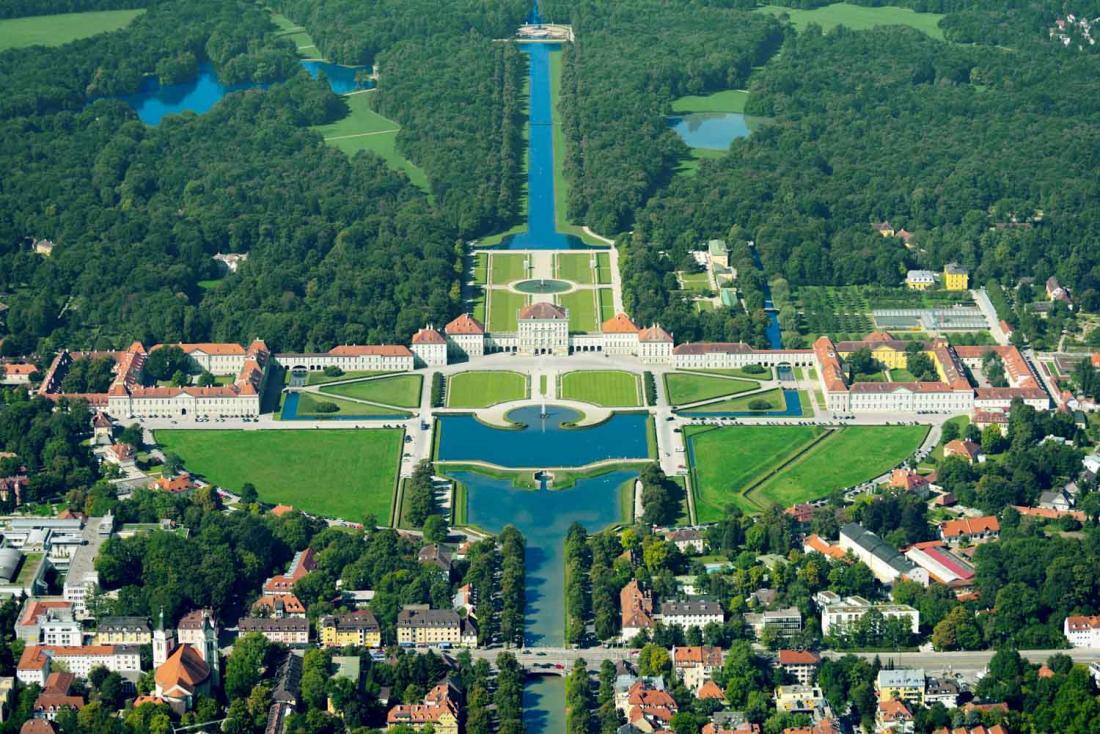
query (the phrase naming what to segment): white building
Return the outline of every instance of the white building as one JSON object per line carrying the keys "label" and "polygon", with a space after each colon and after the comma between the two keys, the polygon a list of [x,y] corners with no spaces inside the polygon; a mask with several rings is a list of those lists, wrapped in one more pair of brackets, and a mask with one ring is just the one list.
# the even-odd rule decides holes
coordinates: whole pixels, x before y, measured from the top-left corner
{"label": "white building", "polygon": [[929,288],[935,285],[936,281],[936,273],[928,270],[908,270],[906,277],[906,283],[907,287],[921,290]]}
{"label": "white building", "polygon": [[877,536],[856,523],[848,523],[840,529],[839,546],[846,551],[850,551],[861,561],[869,567],[877,580],[888,585],[903,577],[927,586],[929,582],[928,572],[903,556],[900,552]]}
{"label": "white building", "polygon": [[61,663],[64,669],[80,678],[86,678],[92,669],[102,666],[113,672],[122,673],[140,673],[140,650],[138,646],[95,645],[90,646],[60,647],[31,645],[25,648],[17,666],[17,676],[23,684],[44,686],[53,662]]}
{"label": "white building", "polygon": [[673,364],[673,336],[657,323],[640,331],[638,337],[638,355],[642,362],[649,364]]}
{"label": "white building", "polygon": [[[183,350],[195,367],[209,372],[216,375],[228,375],[238,373],[242,367],[247,355],[245,348],[236,343],[181,343],[177,345]],[[173,345],[158,345],[150,349],[150,354],[160,348]]]}
{"label": "white building", "polygon": [[336,367],[346,372],[357,371],[409,371],[414,369],[414,353],[405,345],[342,345],[321,353],[282,353],[275,356],[280,365],[291,371],[320,371],[327,367]]}
{"label": "white building", "polygon": [[448,362],[448,347],[446,338],[437,330],[430,325],[417,331],[411,339],[412,351],[415,356],[415,363],[417,367],[425,366],[430,367],[445,366]]}
{"label": "white building", "polygon": [[519,311],[517,325],[517,345],[519,353],[530,355],[553,355],[564,356],[569,354],[569,320],[568,309],[546,302],[537,302],[527,306]]}
{"label": "white building", "polygon": [[701,599],[685,601],[668,601],[661,603],[660,612],[661,621],[667,626],[679,626],[685,629],[696,627],[702,629],[708,624],[715,623],[720,625],[724,623],[724,614],[720,604],[714,601]]}
{"label": "white building", "polygon": [[788,608],[757,613],[750,613],[743,615],[744,622],[753,629],[755,636],[759,639],[763,632],[768,629],[774,629],[782,636],[788,636],[799,633],[802,629],[802,615],[798,608],[793,606]]}
{"label": "white building", "polygon": [[895,618],[908,620],[912,634],[919,632],[919,611],[910,606],[890,603],[873,603],[861,596],[851,596],[843,599],[834,593],[825,591],[817,593],[814,598],[821,611],[821,624],[822,634],[827,636],[832,632],[840,632],[845,627],[856,622],[873,609],[878,611],[884,618]]}
{"label": "white building", "polygon": [[29,598],[24,603],[15,626],[16,636],[28,645],[71,646],[79,646],[83,644],[83,631],[80,623],[74,616],[72,604],[61,599],[53,598],[49,599]]}
{"label": "white building", "polygon": [[485,327],[469,314],[463,314],[447,324],[444,330],[447,342],[448,352],[450,356],[469,359],[483,356],[485,352]]}
{"label": "white building", "polygon": [[1075,615],[1064,618],[1063,632],[1072,647],[1094,649],[1100,648],[1100,616],[1086,616]]}

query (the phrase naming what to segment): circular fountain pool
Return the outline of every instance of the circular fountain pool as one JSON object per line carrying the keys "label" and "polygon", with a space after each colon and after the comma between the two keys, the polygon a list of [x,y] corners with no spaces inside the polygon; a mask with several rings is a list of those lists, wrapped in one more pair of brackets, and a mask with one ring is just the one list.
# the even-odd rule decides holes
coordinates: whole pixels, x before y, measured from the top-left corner
{"label": "circular fountain pool", "polygon": [[562,293],[573,289],[573,284],[566,281],[547,279],[533,279],[519,282],[512,286],[517,291],[528,294],[549,294]]}

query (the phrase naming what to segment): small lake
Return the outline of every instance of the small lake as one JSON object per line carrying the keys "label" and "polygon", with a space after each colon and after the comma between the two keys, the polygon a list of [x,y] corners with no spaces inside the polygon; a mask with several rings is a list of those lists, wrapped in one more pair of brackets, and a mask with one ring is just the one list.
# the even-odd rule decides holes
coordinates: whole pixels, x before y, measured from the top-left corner
{"label": "small lake", "polygon": [[561,423],[576,420],[579,416],[575,410],[549,404],[546,418],[540,416],[541,408],[535,405],[514,409],[506,415],[508,419],[527,426],[521,430],[500,429],[480,422],[471,415],[444,415],[438,417],[440,434],[437,459],[443,461],[482,461],[508,468],[578,467],[609,459],[648,459],[647,427],[648,413],[617,413],[599,425],[583,428],[562,428]]}
{"label": "small lake", "polygon": [[716,150],[727,150],[733,140],[750,136],[749,118],[740,113],[698,112],[669,117],[668,122],[672,128],[689,147]]}
{"label": "small lake", "polygon": [[510,480],[493,478],[474,472],[454,472],[449,474],[467,487],[467,516],[469,522],[496,534],[510,523],[522,532],[526,540],[525,570],[526,574],[526,644],[560,647],[564,642],[564,540],[572,523],[578,522],[591,532],[597,532],[620,520],[618,487],[637,476],[637,472],[618,471],[593,478],[578,480],[572,488],[561,490],[527,490],[514,488]]}
{"label": "small lake", "polygon": [[[248,82],[226,86],[220,82],[212,64],[205,62],[199,65],[197,78],[187,82],[162,86],[154,76],[149,76],[144,79],[138,92],[118,97],[132,107],[144,123],[151,126],[158,125],[166,115],[190,112],[201,114],[207,112],[219,101],[230,93],[269,86],[269,84]],[[339,95],[361,88],[355,85],[355,74],[366,67],[345,67],[325,62],[301,61],[302,66],[316,79],[324,71],[333,91]]]}

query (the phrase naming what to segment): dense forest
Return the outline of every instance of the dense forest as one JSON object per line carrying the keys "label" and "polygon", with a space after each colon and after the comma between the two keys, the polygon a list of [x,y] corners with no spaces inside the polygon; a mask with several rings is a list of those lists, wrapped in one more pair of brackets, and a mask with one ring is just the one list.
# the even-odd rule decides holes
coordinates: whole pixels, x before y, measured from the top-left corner
{"label": "dense forest", "polygon": [[571,220],[585,223],[597,230],[611,234],[628,229],[637,209],[666,181],[678,161],[686,154],[686,148],[664,121],[673,97],[744,86],[753,67],[764,62],[778,47],[783,39],[779,23],[769,16],[714,8],[680,6],[644,0],[600,4],[557,0],[543,4],[543,17],[572,22],[577,40],[564,48],[561,100],[562,125],[566,144],[566,174],[572,182],[568,210]]}
{"label": "dense forest", "polygon": [[0,18],[9,18],[64,13],[144,8],[151,4],[153,0],[6,0],[0,7]]}

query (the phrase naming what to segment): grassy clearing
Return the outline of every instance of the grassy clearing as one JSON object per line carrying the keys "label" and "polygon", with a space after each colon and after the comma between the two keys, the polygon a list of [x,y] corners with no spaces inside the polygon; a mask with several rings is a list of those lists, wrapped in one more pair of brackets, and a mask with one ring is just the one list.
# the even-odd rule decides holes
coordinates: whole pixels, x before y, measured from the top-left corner
{"label": "grassy clearing", "polygon": [[826,31],[838,25],[843,25],[853,30],[863,30],[886,25],[902,25],[911,27],[923,32],[932,38],[943,40],[943,33],[938,24],[944,15],[933,13],[919,13],[909,9],[890,6],[870,7],[839,3],[810,10],[800,10],[787,7],[770,5],[758,8],[758,12],[764,12],[774,15],[787,14],[795,28],[800,31],[811,23],[819,25]]}
{"label": "grassy clearing", "polygon": [[455,374],[449,378],[447,389],[447,408],[482,408],[504,402],[525,399],[529,394],[527,377],[521,373],[506,371],[475,371]]}
{"label": "grassy clearing", "polygon": [[359,521],[367,514],[373,514],[383,523],[389,520],[404,431],[394,429],[365,430],[286,430],[252,431],[186,430],[156,431],[156,440],[163,448],[180,455],[189,470],[227,489],[238,491],[245,482],[254,483],[263,501],[288,504],[307,512]]}
{"label": "grassy clearing", "polygon": [[612,282],[611,273],[611,265],[610,254],[606,253],[597,253],[597,264],[598,268],[597,277],[598,284],[609,284]]}
{"label": "grassy clearing", "polygon": [[906,369],[900,368],[894,368],[889,370],[890,379],[893,382],[901,383],[916,382],[916,377]]}
{"label": "grassy clearing", "polygon": [[527,255],[518,254],[491,253],[489,264],[491,275],[491,284],[496,285],[502,285],[526,278],[529,270],[525,266]]}
{"label": "grassy clearing", "polygon": [[849,426],[838,431],[817,444],[778,474],[752,490],[750,495],[757,503],[789,505],[825,496],[837,489],[853,486],[882,474],[897,466],[920,446],[928,431],[927,426]]}
{"label": "grassy clearing", "polygon": [[563,280],[567,280],[577,284],[586,285],[594,283],[594,271],[592,267],[593,254],[587,253],[564,253],[556,255],[557,269],[557,277]]}
{"label": "grassy clearing", "polygon": [[[329,418],[337,416],[349,417],[362,416],[382,416],[407,417],[408,414],[393,409],[345,400],[330,396],[321,396],[309,393],[300,393],[297,411],[298,416]],[[337,406],[337,411],[323,411],[318,408],[321,403],[330,403]]]}
{"label": "grassy clearing", "polygon": [[130,10],[115,10],[45,15],[0,20],[0,51],[37,45],[58,46],[95,35],[120,29],[130,24],[144,9]]}
{"label": "grassy clearing", "polygon": [[562,374],[560,396],[565,399],[576,400],[606,407],[641,407],[641,398],[640,381],[638,375],[623,371],[575,371]]}
{"label": "grassy clearing", "polygon": [[396,148],[396,136],[400,128],[399,124],[373,111],[370,104],[374,93],[364,92],[344,96],[349,111],[347,116],[335,122],[312,127],[325,138],[325,142],[352,156],[361,151],[368,151],[381,156],[390,168],[404,172],[415,186],[428,192],[428,182],[424,171],[406,158]]}
{"label": "grassy clearing", "polygon": [[672,102],[672,111],[676,113],[709,112],[734,113],[743,113],[750,93],[746,90],[724,90],[713,94],[702,96],[695,96],[691,95],[678,98]]}
{"label": "grassy clearing", "polygon": [[298,54],[303,58],[318,58],[320,54],[311,36],[303,27],[281,14],[272,12],[271,20],[280,30],[276,37],[288,39],[294,42],[298,49]]}
{"label": "grassy clearing", "polygon": [[372,401],[401,407],[414,408],[419,407],[423,379],[422,375],[399,375],[380,379],[338,385],[321,389],[323,393]]}
{"label": "grassy clearing", "polygon": [[740,380],[686,373],[668,373],[664,376],[666,391],[669,400],[672,405],[681,405],[707,399],[736,394],[758,388],[760,383]]}
{"label": "grassy clearing", "polygon": [[683,413],[687,415],[732,412],[749,412],[757,409],[750,407],[750,403],[761,400],[767,402],[769,407],[760,409],[761,413],[768,411],[785,410],[786,404],[782,389],[776,388],[767,391],[707,404],[696,408],[684,410]]}
{"label": "grassy clearing", "polygon": [[704,270],[704,272],[694,273],[679,272],[678,274],[683,290],[697,292],[709,291],[711,287],[708,275]]}
{"label": "grassy clearing", "polygon": [[752,507],[740,493],[750,486],[756,479],[797,454],[805,446],[823,433],[825,429],[815,426],[738,426],[717,428],[708,426],[689,426],[684,429],[685,439],[691,443],[694,462],[692,468],[696,499],[697,521],[710,522],[720,519],[726,506],[733,503],[746,508]]}
{"label": "grassy clearing", "polygon": [[678,175],[692,176],[696,174],[703,160],[709,160],[720,159],[726,155],[728,151],[699,148],[690,148],[689,151],[691,157],[681,160],[677,166],[676,171]]}
{"label": "grassy clearing", "polygon": [[614,317],[615,315],[613,290],[608,288],[600,288],[598,292],[600,311],[599,317],[600,323]]}
{"label": "grassy clearing", "polygon": [[592,332],[597,330],[596,293],[592,290],[581,290],[557,296],[558,304],[569,310],[569,328],[571,332]]}
{"label": "grassy clearing", "polygon": [[501,289],[495,289],[490,293],[489,320],[487,330],[491,332],[515,332],[518,327],[518,311],[528,304],[528,296]]}

